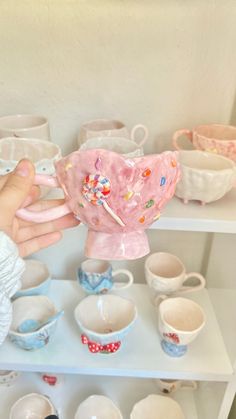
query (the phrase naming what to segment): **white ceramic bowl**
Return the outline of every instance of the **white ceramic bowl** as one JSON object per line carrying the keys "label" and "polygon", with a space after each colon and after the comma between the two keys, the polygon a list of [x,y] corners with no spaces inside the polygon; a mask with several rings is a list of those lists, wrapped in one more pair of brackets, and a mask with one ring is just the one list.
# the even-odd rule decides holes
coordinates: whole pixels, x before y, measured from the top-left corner
{"label": "white ceramic bowl", "polygon": [[12,407],[10,411],[10,419],[44,419],[50,415],[57,414],[56,410],[49,398],[40,394],[32,393],[18,399]]}
{"label": "white ceramic bowl", "polygon": [[13,319],[9,333],[9,337],[11,341],[22,349],[31,350],[39,349],[47,344],[55,332],[58,319],[55,319],[46,324],[39,329],[33,332],[21,333],[18,330],[19,326],[25,321],[31,319],[39,322],[40,324],[47,321],[49,317],[56,315],[57,311],[51,300],[45,296],[28,296],[24,297],[21,297],[13,301]]}
{"label": "white ceramic bowl", "polygon": [[50,274],[47,267],[43,262],[37,260],[29,259],[25,259],[25,270],[21,278],[21,288],[14,296],[15,299],[22,296],[39,295],[44,295],[48,293],[51,281]]}
{"label": "white ceramic bowl", "polygon": [[92,418],[101,419],[121,419],[123,418],[120,411],[113,402],[113,401],[106,397],[101,395],[92,395],[89,397],[80,404],[75,415],[75,419],[94,419]]}
{"label": "white ceramic bowl", "polygon": [[184,414],[180,406],[177,402],[170,398],[166,396],[158,395],[150,395],[143,399],[139,401],[139,402],[135,404],[130,415],[130,419],[185,419]]}
{"label": "white ceramic bowl", "polygon": [[131,300],[115,295],[108,295],[91,295],[85,298],[79,303],[74,312],[75,318],[82,332],[82,342],[88,345],[89,350],[93,353],[97,352],[106,353],[116,352],[120,347],[122,343],[134,324],[137,318],[137,310],[135,305]]}
{"label": "white ceramic bowl", "polygon": [[9,386],[13,385],[18,378],[21,374],[22,373],[18,371],[0,370],[0,386]]}
{"label": "white ceramic bowl", "polygon": [[190,200],[199,200],[202,204],[215,201],[223,197],[226,193],[230,191],[234,184],[236,179],[236,167],[234,162],[227,158],[217,154],[194,150],[195,151],[187,151],[179,150],[179,158],[181,170],[181,178],[176,187],[175,195],[180,198],[186,203]]}

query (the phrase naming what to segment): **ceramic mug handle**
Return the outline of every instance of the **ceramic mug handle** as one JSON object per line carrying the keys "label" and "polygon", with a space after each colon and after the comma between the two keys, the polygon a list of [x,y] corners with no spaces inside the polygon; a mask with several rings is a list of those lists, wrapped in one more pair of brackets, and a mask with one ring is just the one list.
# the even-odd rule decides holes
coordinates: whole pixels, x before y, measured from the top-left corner
{"label": "ceramic mug handle", "polygon": [[[16,213],[17,216],[23,220],[38,223],[46,222],[54,220],[59,218],[67,214],[71,213],[71,211],[67,205],[68,204],[64,204],[51,208],[47,210],[39,211],[38,212],[34,211],[24,208],[19,209]],[[47,186],[52,188],[56,188],[60,187],[57,178],[52,176],[46,175],[36,175],[35,178],[34,184],[37,185]]]}
{"label": "ceramic mug handle", "polygon": [[122,274],[126,275],[128,278],[128,282],[126,283],[114,283],[113,285],[113,289],[116,290],[124,289],[129,287],[133,284],[133,280],[134,280],[133,276],[131,272],[125,269],[120,269],[113,271],[112,276],[113,277],[118,276],[116,275]]}
{"label": "ceramic mug handle", "polygon": [[195,286],[182,286],[178,291],[177,289],[176,293],[181,293],[188,292],[197,291],[204,288],[206,284],[206,280],[205,279],[201,274],[195,272],[191,272],[185,275],[184,283],[191,277],[199,279],[199,284]]}
{"label": "ceramic mug handle", "polygon": [[181,129],[176,131],[173,136],[172,143],[174,147],[176,150],[180,150],[182,149],[178,143],[178,139],[183,135],[187,136],[187,137],[191,142],[192,144],[192,131],[187,129]]}
{"label": "ceramic mug handle", "polygon": [[191,381],[185,380],[183,381],[181,381],[180,389],[181,387],[181,389],[190,390],[196,390],[197,388],[197,383],[195,381]]}
{"label": "ceramic mug handle", "polygon": [[159,294],[161,295],[157,295],[154,299],[154,305],[157,309],[159,307],[160,303],[166,299],[167,297],[168,299],[168,296],[163,294]]}
{"label": "ceramic mug handle", "polygon": [[[146,142],[148,137],[148,129],[145,125],[141,124],[138,124],[134,126],[131,131],[131,139],[136,142],[139,147],[143,146]],[[142,130],[143,132],[143,137],[140,141],[136,140],[136,135],[135,135],[138,130]]]}

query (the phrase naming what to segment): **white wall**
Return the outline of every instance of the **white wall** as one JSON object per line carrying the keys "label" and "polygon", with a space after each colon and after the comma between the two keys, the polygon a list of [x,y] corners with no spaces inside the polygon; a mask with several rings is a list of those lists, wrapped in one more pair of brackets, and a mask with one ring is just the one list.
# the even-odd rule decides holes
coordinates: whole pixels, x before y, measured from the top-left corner
{"label": "white wall", "polygon": [[[236,51],[236,0],[47,0],[0,0],[0,114],[29,113],[39,113],[48,116],[51,124],[53,140],[61,146],[64,154],[76,148],[76,135],[82,122],[97,117],[114,117],[122,120],[130,127],[139,122],[146,124],[150,130],[150,138],[146,148],[147,152],[160,151],[170,146],[170,139],[174,130],[181,127],[190,127],[200,123],[215,122],[226,123],[236,115],[233,106],[235,98]],[[40,252],[39,257],[47,261],[52,272],[59,277],[72,274],[83,256],[84,230],[65,232],[64,241],[47,251]],[[150,232],[152,249],[168,249],[185,258],[192,255],[190,269],[200,269],[206,236],[192,233]]]}

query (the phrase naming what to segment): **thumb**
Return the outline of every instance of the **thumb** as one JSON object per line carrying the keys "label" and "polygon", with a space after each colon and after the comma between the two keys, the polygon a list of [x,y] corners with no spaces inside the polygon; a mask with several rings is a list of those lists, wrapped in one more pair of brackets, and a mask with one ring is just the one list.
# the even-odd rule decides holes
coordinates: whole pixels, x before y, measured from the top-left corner
{"label": "thumb", "polygon": [[23,203],[30,192],[31,188],[33,184],[34,178],[35,173],[33,164],[29,160],[24,159],[19,162],[14,172],[8,176],[8,178],[0,194],[1,207],[1,211],[7,211],[8,216],[14,216],[16,211]]}

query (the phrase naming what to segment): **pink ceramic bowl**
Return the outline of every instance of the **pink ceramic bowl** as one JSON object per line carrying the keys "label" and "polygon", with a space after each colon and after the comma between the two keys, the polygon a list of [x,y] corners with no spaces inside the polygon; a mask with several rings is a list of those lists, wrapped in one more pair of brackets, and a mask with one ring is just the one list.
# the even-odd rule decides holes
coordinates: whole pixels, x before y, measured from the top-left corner
{"label": "pink ceramic bowl", "polygon": [[29,221],[42,222],[58,218],[64,214],[72,212],[83,223],[89,226],[85,252],[87,257],[98,259],[136,259],[149,253],[149,247],[147,237],[144,230],[148,228],[159,216],[165,204],[173,197],[176,185],[180,177],[180,170],[178,160],[178,152],[167,151],[160,154],[150,155],[134,158],[126,158],[114,152],[102,149],[77,151],[55,163],[57,179],[47,176],[37,176],[36,183],[55,187],[61,186],[65,194],[66,204],[40,213],[32,212],[21,208],[17,215]]}

